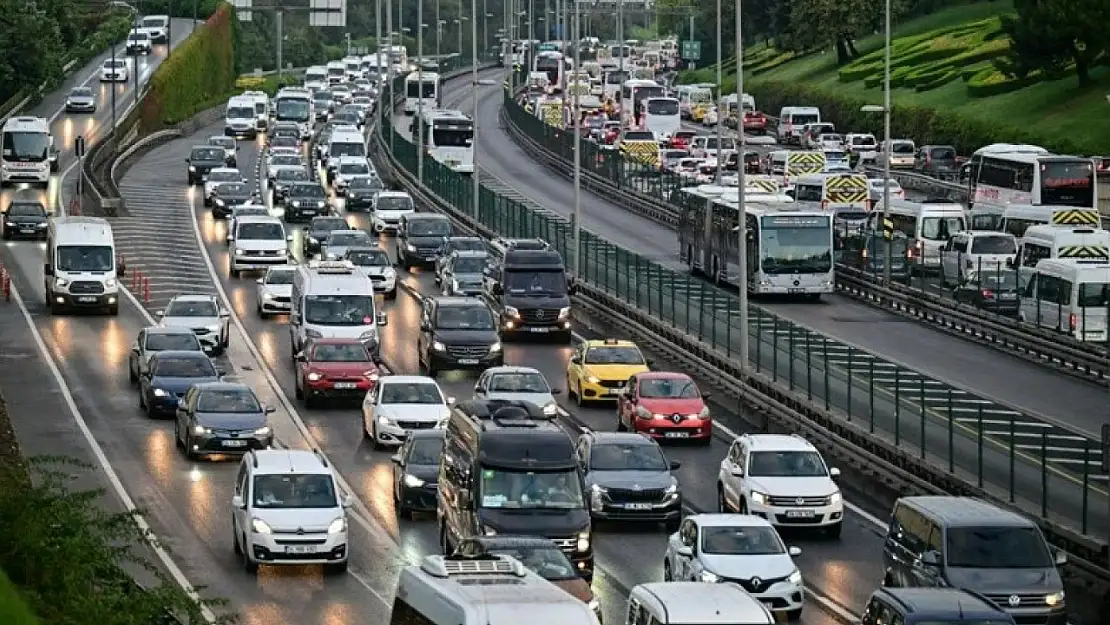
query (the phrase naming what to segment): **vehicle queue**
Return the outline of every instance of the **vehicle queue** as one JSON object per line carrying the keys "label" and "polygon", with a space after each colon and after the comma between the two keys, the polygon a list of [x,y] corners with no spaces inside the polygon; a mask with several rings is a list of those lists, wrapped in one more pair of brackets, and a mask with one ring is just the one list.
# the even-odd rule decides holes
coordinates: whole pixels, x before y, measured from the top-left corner
{"label": "vehicle queue", "polygon": [[[629,594],[626,623],[761,625],[800,616],[807,592],[794,560],[802,551],[785,543],[779,532],[815,530],[835,540],[846,517],[838,473],[806,439],[793,435],[745,435],[734,441],[717,474],[718,512],[684,515],[676,463],[666,460],[665,445],[709,441],[714,428],[710,398],[688,374],[658,368],[633,341],[613,338],[576,341],[561,389],[535,369],[503,362],[502,341],[551,336],[571,340],[570,307],[574,285],[557,253],[544,240],[483,240],[457,232],[444,217],[417,211],[411,196],[385,187],[368,158],[363,128],[378,99],[377,82],[391,78],[393,70],[369,73],[367,59],[325,66],[317,91],[291,89],[264,103],[259,98],[229,102],[226,135],[240,138],[266,133],[266,191],[285,218],[272,217],[259,195],[246,195],[235,162],[237,147],[216,136],[192,148],[185,182],[204,186],[204,201],[216,218],[227,219],[231,277],[256,274],[259,316],[288,315],[297,395],[307,410],[322,402],[359,402],[364,433],[375,448],[396,449],[393,500],[401,517],[434,512],[444,551],[402,571],[392,623],[509,623],[539,600],[554,611],[531,620],[594,623],[601,609],[590,588],[596,524],[660,524],[668,535],[661,581],[638,585]],[[137,335],[127,367],[147,415],[172,417],[176,446],[190,459],[241,454],[241,469],[230,502],[231,545],[247,572],[262,566],[318,564],[334,574],[347,571],[347,522],[354,499],[340,490],[334,470],[320,452],[274,449],[269,408],[248,385],[226,381],[215,359],[231,344],[230,311],[214,296],[178,295]],[[953,623],[1064,623],[1064,598],[1054,556],[1035,525],[1005,511],[963,497],[907,497],[896,504],[884,554],[887,575],[862,618],[866,625],[911,621],[910,614]],[[73,298],[47,304],[58,314],[67,306],[117,308],[113,295],[125,270],[118,262],[106,220],[57,216],[47,231],[48,293],[65,289]],[[379,327],[389,322],[376,297],[396,294],[398,273],[414,266],[432,267],[443,294],[423,300],[420,336],[412,337],[424,375],[394,375],[381,364]],[[592,402],[614,405],[614,430],[572,437],[556,423],[567,411],[555,398],[565,392],[579,406]],[[473,398],[448,397],[435,380],[439,370],[476,370]],[[351,230],[334,200],[337,196],[373,214],[374,233]],[[1033,567],[1052,583],[1027,588],[1007,574]],[[289,223],[307,220],[302,261],[290,247]],[[512,583],[525,592],[476,595],[473,584]],[[103,282],[85,288],[61,271],[103,272]],[[964,567],[993,571],[969,583],[959,577]],[[397,249],[392,260],[377,235],[392,236]],[[306,142],[303,120],[324,120]],[[766,184],[761,190],[775,196],[782,188]],[[707,601],[723,608],[706,614]]]}

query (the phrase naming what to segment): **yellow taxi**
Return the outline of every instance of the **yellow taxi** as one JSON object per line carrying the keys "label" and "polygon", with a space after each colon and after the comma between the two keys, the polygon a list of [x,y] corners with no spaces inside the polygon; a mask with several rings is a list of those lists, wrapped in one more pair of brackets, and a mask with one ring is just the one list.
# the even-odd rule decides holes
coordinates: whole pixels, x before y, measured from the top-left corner
{"label": "yellow taxi", "polygon": [[636,344],[630,341],[613,339],[589,340],[579,343],[572,354],[567,369],[567,384],[568,394],[572,395],[580,407],[586,401],[616,400],[619,393],[631,376],[649,371],[651,362],[642,353]]}

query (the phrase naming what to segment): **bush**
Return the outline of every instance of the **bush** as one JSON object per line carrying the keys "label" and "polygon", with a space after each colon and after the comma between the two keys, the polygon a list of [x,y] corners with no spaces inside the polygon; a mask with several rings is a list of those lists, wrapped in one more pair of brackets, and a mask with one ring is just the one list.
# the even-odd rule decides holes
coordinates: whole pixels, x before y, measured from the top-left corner
{"label": "bush", "polygon": [[979,71],[967,79],[967,89],[969,97],[983,98],[1010,92],[1029,86],[1039,81],[1042,77],[1040,73],[1035,72],[1025,77],[1009,77],[1003,74],[992,65]]}
{"label": "bush", "polygon": [[151,78],[149,91],[142,103],[140,132],[147,133],[185,120],[199,112],[219,104],[235,91],[238,74],[236,63],[235,45],[238,37],[238,20],[230,4],[222,3],[197,31],[166,61],[161,64]]}
{"label": "bush", "polygon": [[35,616],[9,578],[0,569],[0,623],[7,625],[39,625],[39,621]]}
{"label": "bush", "polygon": [[262,91],[272,98],[282,88],[288,86],[300,85],[302,81],[295,76],[288,74],[280,76],[243,76],[237,79],[235,85],[236,90],[240,92],[247,91]]}

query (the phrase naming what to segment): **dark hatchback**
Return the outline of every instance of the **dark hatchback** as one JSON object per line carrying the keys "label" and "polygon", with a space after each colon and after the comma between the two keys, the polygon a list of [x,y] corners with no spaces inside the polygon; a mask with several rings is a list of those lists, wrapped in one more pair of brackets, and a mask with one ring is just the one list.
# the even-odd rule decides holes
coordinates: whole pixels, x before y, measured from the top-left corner
{"label": "dark hatchback", "polygon": [[301,221],[330,213],[325,192],[322,186],[316,182],[302,183],[297,182],[290,185],[284,203],[284,217],[286,222]]}
{"label": "dark hatchback", "polygon": [[591,516],[596,520],[662,522],[670,533],[677,530],[682,514],[682,498],[677,480],[671,472],[680,468],[680,462],[667,462],[658,443],[637,433],[607,432],[590,432],[579,437],[578,452],[583,466],[585,485],[590,497]]}
{"label": "dark hatchback", "polygon": [[243,384],[219,382],[192,385],[183,397],[178,401],[175,423],[175,440],[190,461],[211,454],[241,454],[252,449],[266,449],[273,445],[273,433],[268,422],[268,415],[274,412],[274,408],[263,405],[251,389]]}
{"label": "dark hatchback", "polygon": [[44,205],[36,199],[24,198],[15,198],[0,213],[2,217],[2,238],[6,240],[21,238],[46,240],[47,236],[48,214]]}
{"label": "dark hatchback", "polygon": [[179,401],[192,385],[220,381],[221,372],[205,353],[197,351],[166,350],[154,353],[150,358],[147,369],[139,376],[139,398],[140,408],[151,418],[174,416]]}
{"label": "dark hatchback", "polygon": [[207,178],[210,171],[215,168],[221,168],[226,166],[226,152],[222,147],[207,145],[203,146],[193,146],[189,157],[185,158],[187,165],[187,176],[188,184],[195,185],[203,183]]}
{"label": "dark hatchback", "polygon": [[353,229],[345,218],[333,216],[320,216],[312,219],[308,225],[302,228],[304,234],[303,241],[303,251],[306,258],[320,252],[322,243],[326,240],[331,232],[338,230],[348,230]]}
{"label": "dark hatchback", "polygon": [[438,485],[437,483],[445,437],[445,432],[441,428],[431,430],[413,430],[408,436],[398,453],[391,458],[394,464],[394,483],[393,494],[395,510],[402,519],[411,519],[414,513],[423,512],[434,513],[437,508]]}
{"label": "dark hatchback", "polygon": [[1020,304],[1018,275],[1015,270],[991,271],[980,272],[973,270],[968,272],[965,280],[954,289],[953,296],[958,302],[968,304],[986,311],[1008,316],[1017,316]]}
{"label": "dark hatchback", "polygon": [[213,191],[211,198],[211,214],[217,218],[226,218],[231,214],[234,206],[247,203],[257,197],[247,184],[241,183],[224,183],[218,185]]}
{"label": "dark hatchback", "polygon": [[351,211],[368,210],[373,208],[377,194],[384,190],[384,185],[379,178],[372,176],[355,178],[350,182],[345,193],[346,203],[346,210]]}
{"label": "dark hatchback", "polygon": [[439,370],[485,369],[503,364],[504,356],[494,317],[484,300],[476,297],[457,297],[439,296],[424,298],[422,305],[419,336],[417,345],[420,363],[428,376],[434,377]]}

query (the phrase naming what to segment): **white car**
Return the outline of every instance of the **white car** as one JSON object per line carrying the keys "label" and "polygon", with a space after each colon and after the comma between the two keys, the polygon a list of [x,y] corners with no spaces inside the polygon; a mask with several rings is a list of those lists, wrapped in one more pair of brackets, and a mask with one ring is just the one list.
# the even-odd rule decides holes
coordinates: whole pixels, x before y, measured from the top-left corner
{"label": "white car", "polygon": [[242,217],[249,216],[270,216],[268,207],[262,204],[251,203],[234,206],[228,221],[228,227],[227,231],[226,242],[230,244],[232,237],[232,233],[235,232],[237,219]]}
{"label": "white car", "polygon": [[267,180],[272,183],[276,177],[278,171],[283,169],[304,170],[308,169],[302,158],[299,154],[276,153],[269,156],[266,161],[266,172]]}
{"label": "white car", "polygon": [[[880,178],[872,178],[868,180],[871,201],[875,203],[881,202],[884,194],[884,181]],[[891,200],[905,200],[905,191],[897,180],[891,179],[886,183],[886,189],[889,191]]]}
{"label": "white car", "polygon": [[152,42],[148,33],[141,31],[132,31],[128,36],[125,45],[128,54],[150,54],[152,51]]}
{"label": "white car", "polygon": [[242,271],[265,270],[273,266],[287,264],[292,257],[289,250],[289,243],[292,239],[292,235],[287,235],[280,219],[269,216],[241,216],[235,220],[235,229],[232,233],[229,248],[230,263],[229,268],[229,276],[236,279]]}
{"label": "white car", "polygon": [[479,378],[474,388],[474,398],[480,400],[505,400],[526,401],[541,407],[545,415],[555,417],[558,413],[558,405],[554,396],[561,393],[561,389],[552,389],[543,375],[536,369],[528,367],[508,366],[497,366],[485,370]]}
{"label": "white car", "polygon": [[946,242],[940,253],[941,272],[940,279],[942,287],[960,285],[973,271],[985,274],[993,272],[1006,272],[1013,263],[1017,254],[1017,241],[1012,233],[985,231],[966,231],[957,233]]}
{"label": "white car", "polygon": [[884,149],[880,158],[890,158],[890,167],[894,169],[909,169],[915,166],[917,148],[915,144],[912,140],[904,139],[893,139],[890,143],[890,150],[888,155]]}
{"label": "white car", "polygon": [[103,62],[100,71],[100,82],[128,82],[130,74],[129,64],[126,58],[118,58],[114,59],[108,59]]}
{"label": "white car", "polygon": [[364,435],[372,440],[374,448],[403,445],[409,431],[416,429],[442,428],[446,426],[454,399],[446,397],[434,379],[423,376],[394,376],[381,377],[375,388],[366,394],[362,406]]}
{"label": "white car", "polygon": [[811,443],[798,435],[753,434],[741,436],[734,441],[721,463],[717,480],[718,511],[762,515],[776,526],[819,530],[834,538],[840,536],[843,518],[843,498],[835,479],[841,474],[837,468],[828,468],[823,458]]}
{"label": "white car", "polygon": [[272,314],[284,314],[289,312],[291,308],[292,287],[296,268],[290,265],[281,265],[268,268],[263,276],[257,279],[257,312],[260,318],[265,318]]}
{"label": "white car", "polygon": [[801,618],[805,592],[802,575],[792,558],[801,554],[800,548],[786,546],[773,525],[761,517],[737,514],[698,514],[684,518],[677,532],[669,536],[664,559],[664,581],[729,582],[737,584],[775,613],[783,613],[792,621]]}
{"label": "white car", "polygon": [[194,332],[207,353],[217,355],[223,353],[229,345],[229,337],[230,313],[219,305],[215,296],[196,294],[192,295],[178,295],[171,299],[164,310],[155,311],[160,327],[189,328]]}
{"label": "white car", "polygon": [[832,133],[825,133],[820,135],[819,136],[817,142],[818,149],[825,151],[841,151],[845,150],[845,143],[844,139],[840,134]]}
{"label": "white car", "polygon": [[222,167],[218,167],[210,170],[207,178],[204,183],[204,206],[210,205],[212,194],[215,188],[221,184],[230,182],[247,184],[248,180],[240,172],[237,168]]}
{"label": "white car", "polygon": [[374,172],[367,159],[363,157],[349,157],[345,156],[339,158],[337,163],[336,174],[334,180],[337,190],[344,191],[350,184],[353,179],[358,178],[368,178],[372,176]]}
{"label": "white car", "polygon": [[326,573],[341,573],[347,571],[349,555],[347,509],[354,505],[354,498],[341,492],[331,466],[317,451],[276,449],[250,451],[243,457],[231,502],[233,541],[234,550],[248,572],[256,572],[260,564],[302,566],[308,564],[322,564]]}
{"label": "white car", "polygon": [[395,191],[383,191],[377,194],[373,216],[374,232],[396,231],[402,217],[416,213],[415,205],[411,197],[407,192]]}
{"label": "white car", "polygon": [[397,293],[397,274],[387,253],[375,244],[365,247],[348,247],[342,259],[353,264],[370,277],[374,287],[375,293],[382,292],[386,299],[396,299]]}

